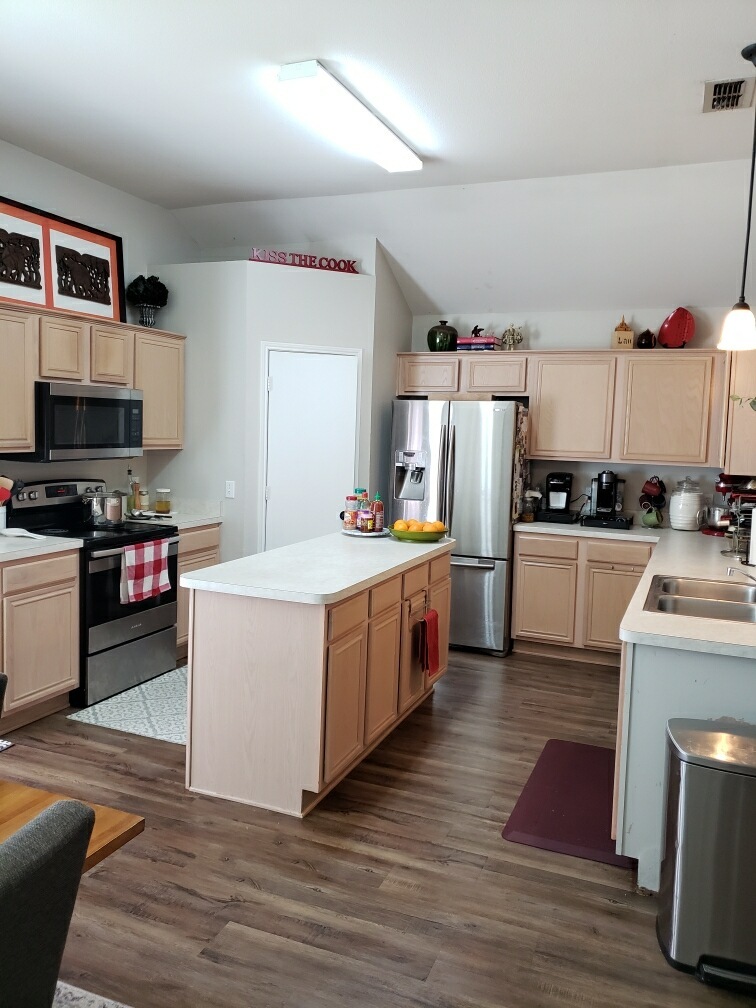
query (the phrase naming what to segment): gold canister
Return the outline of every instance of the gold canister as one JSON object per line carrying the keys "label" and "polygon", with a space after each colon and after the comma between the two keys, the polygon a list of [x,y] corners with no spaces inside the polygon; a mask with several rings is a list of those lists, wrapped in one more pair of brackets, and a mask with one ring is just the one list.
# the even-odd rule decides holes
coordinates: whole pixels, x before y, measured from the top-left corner
{"label": "gold canister", "polygon": [[155,497],[154,510],[156,514],[169,514],[171,511],[171,490],[166,488],[157,488],[155,491]]}

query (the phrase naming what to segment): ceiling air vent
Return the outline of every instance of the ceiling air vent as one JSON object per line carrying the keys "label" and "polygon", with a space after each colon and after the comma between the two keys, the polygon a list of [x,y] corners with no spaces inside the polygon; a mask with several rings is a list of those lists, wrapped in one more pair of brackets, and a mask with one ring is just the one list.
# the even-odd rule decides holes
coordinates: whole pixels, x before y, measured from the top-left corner
{"label": "ceiling air vent", "polygon": [[749,107],[753,101],[756,78],[742,78],[726,81],[713,81],[705,82],[703,112],[721,111]]}

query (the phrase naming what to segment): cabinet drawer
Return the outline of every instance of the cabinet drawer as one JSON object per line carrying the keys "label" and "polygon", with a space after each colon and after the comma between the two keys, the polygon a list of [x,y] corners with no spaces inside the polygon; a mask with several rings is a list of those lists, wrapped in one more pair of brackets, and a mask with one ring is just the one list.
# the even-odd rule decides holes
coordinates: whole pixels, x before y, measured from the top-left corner
{"label": "cabinet drawer", "polygon": [[428,564],[426,563],[407,571],[403,576],[403,598],[407,598],[427,587],[428,583]]}
{"label": "cabinet drawer", "polygon": [[369,610],[370,618],[380,613],[401,601],[401,578],[397,576],[371,589],[370,594]]}
{"label": "cabinet drawer", "polygon": [[524,556],[544,557],[564,559],[577,559],[579,544],[578,537],[560,537],[548,535],[542,537],[536,534],[524,533],[518,536],[518,554]]}
{"label": "cabinet drawer", "polygon": [[334,640],[342,634],[366,621],[368,617],[368,593],[364,592],[332,607],[328,613],[328,640]]}
{"label": "cabinet drawer", "polygon": [[652,548],[650,544],[595,540],[586,542],[586,560],[596,562],[646,565],[650,557]]}
{"label": "cabinet drawer", "polygon": [[431,584],[446,577],[450,576],[450,562],[451,558],[449,553],[430,561],[430,573],[429,580]]}
{"label": "cabinet drawer", "polygon": [[3,571],[2,577],[3,593],[8,594],[25,590],[35,587],[72,579],[77,577],[79,568],[78,552],[48,559],[16,564],[6,567]]}
{"label": "cabinet drawer", "polygon": [[193,530],[183,531],[179,532],[179,541],[178,548],[179,556],[199,550],[206,550],[219,547],[220,541],[220,526],[216,526],[204,527]]}

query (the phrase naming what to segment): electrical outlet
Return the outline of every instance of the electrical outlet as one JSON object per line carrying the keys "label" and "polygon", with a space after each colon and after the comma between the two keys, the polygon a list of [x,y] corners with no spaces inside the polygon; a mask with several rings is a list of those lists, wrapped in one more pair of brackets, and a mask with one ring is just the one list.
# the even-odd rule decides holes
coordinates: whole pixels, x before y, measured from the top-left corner
{"label": "electrical outlet", "polygon": [[235,498],[235,481],[227,480],[225,486],[225,498]]}

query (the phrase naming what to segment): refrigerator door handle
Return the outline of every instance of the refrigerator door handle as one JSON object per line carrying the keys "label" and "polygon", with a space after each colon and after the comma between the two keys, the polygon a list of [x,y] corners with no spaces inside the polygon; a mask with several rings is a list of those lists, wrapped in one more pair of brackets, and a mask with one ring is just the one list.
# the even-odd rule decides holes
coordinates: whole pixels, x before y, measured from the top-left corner
{"label": "refrigerator door handle", "polygon": [[449,564],[453,567],[475,568],[482,570],[495,570],[495,561],[464,560],[452,558]]}
{"label": "refrigerator door handle", "polygon": [[456,425],[450,424],[448,459],[446,492],[447,508],[447,520],[444,521],[449,531],[451,529],[453,519],[454,497],[455,462],[456,446]]}
{"label": "refrigerator door handle", "polygon": [[442,424],[440,429],[439,450],[439,459],[437,489],[438,497],[439,518],[446,526],[446,490],[445,479],[447,459],[448,439],[447,428],[447,424]]}

